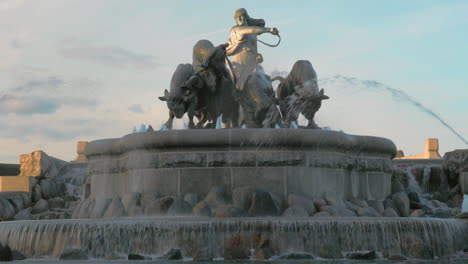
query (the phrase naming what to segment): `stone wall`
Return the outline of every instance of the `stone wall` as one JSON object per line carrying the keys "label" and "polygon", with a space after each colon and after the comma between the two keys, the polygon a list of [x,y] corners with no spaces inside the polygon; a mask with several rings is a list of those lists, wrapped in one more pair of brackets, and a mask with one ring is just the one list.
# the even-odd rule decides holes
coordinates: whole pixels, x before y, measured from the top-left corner
{"label": "stone wall", "polygon": [[20,164],[10,164],[0,163],[0,176],[14,176],[19,174],[20,172]]}
{"label": "stone wall", "polygon": [[391,192],[391,178],[392,168],[391,161],[396,151],[395,145],[390,140],[376,137],[355,136],[332,131],[297,129],[220,129],[216,130],[197,130],[163,131],[133,134],[117,139],[109,139],[90,142],[85,150],[89,162],[88,173],[91,178],[91,190],[90,197],[97,200],[108,199],[134,192],[153,192],[163,195],[182,196],[187,193],[198,193],[203,196],[214,186],[220,186],[230,190],[244,186],[252,186],[262,188],[286,196],[293,193],[309,197],[323,196],[328,192],[334,192],[338,197],[349,198],[354,197],[369,200],[384,200]]}
{"label": "stone wall", "polygon": [[0,176],[0,192],[29,192],[30,190],[30,178],[28,177],[12,176]]}

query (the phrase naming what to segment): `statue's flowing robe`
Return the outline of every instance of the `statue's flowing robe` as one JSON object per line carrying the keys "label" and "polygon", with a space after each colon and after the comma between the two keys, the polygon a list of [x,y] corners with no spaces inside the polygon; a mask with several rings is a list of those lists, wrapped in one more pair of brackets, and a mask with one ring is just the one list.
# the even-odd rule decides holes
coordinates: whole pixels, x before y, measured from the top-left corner
{"label": "statue's flowing robe", "polygon": [[228,42],[229,45],[226,49],[226,53],[228,56],[232,56],[233,74],[235,74],[237,81],[237,88],[242,89],[242,85],[250,74],[257,71],[259,65],[257,61],[258,52],[257,47],[257,34],[238,34],[236,31],[236,27],[233,27],[230,32],[230,39]]}

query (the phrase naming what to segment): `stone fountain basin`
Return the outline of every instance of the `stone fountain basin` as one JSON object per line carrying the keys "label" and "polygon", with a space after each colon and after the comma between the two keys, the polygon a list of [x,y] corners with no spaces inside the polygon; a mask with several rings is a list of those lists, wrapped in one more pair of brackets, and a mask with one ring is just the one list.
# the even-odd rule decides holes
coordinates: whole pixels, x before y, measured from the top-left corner
{"label": "stone fountain basin", "polygon": [[276,255],[296,251],[309,252],[315,256],[338,259],[343,257],[343,253],[348,252],[368,250],[377,250],[385,255],[399,254],[414,258],[430,258],[447,256],[465,248],[468,243],[468,225],[461,220],[418,218],[284,218],[277,217],[263,218],[207,218],[185,217],[140,217],[124,218],[25,221],[0,222],[0,243],[7,244],[25,254],[30,258],[59,257],[65,248],[84,248],[92,257],[103,258],[118,253],[124,255],[130,253],[158,256],[163,254],[172,248],[180,248],[186,257],[192,257],[200,252],[207,252],[214,257],[223,257],[226,252],[233,248],[256,249],[266,241]]}
{"label": "stone fountain basin", "polygon": [[247,185],[261,188],[285,196],[292,193],[308,197],[323,196],[328,192],[334,193],[338,197],[349,198],[353,197],[369,200],[384,200],[391,192],[392,159],[396,152],[396,147],[391,140],[379,137],[351,135],[335,131],[302,129],[204,129],[200,130],[183,130],[161,131],[131,134],[121,138],[97,140],[89,143],[85,152],[89,160],[88,171],[91,181],[86,197],[97,200],[108,199],[134,192],[155,192],[161,195],[181,196],[187,193],[196,193],[204,196],[212,186],[220,186],[230,190]]}

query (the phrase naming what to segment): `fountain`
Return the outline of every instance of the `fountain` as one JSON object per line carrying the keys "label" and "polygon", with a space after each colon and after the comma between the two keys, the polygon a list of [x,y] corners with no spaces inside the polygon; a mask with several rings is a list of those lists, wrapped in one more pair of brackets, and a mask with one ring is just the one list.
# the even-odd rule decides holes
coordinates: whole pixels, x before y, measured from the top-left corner
{"label": "fountain", "polygon": [[[399,175],[392,161],[397,149],[391,140],[379,137],[351,135],[342,132],[320,129],[313,119],[323,100],[329,99],[318,86],[316,73],[309,61],[297,61],[287,78],[271,78],[264,73],[260,65],[262,59],[257,50],[257,35],[268,33],[280,36],[277,28],[266,28],[264,20],[251,18],[243,8],[234,13],[238,26],[232,28],[230,42],[216,47],[206,40],[199,41],[194,47],[193,64],[180,64],[171,81],[171,89],[160,98],[169,107],[169,119],[160,131],[133,133],[120,138],[96,140],[88,143],[85,152],[88,163],[88,179],[84,188],[83,200],[74,210],[72,219],[4,222],[0,224],[0,242],[20,251],[31,258],[58,257],[67,249],[80,249],[93,258],[117,258],[132,253],[156,258],[173,249],[180,249],[184,256],[197,260],[257,258],[267,259],[293,252],[302,252],[316,257],[336,259],[353,256],[361,251],[379,251],[386,257],[401,255],[413,258],[431,259],[451,255],[468,247],[468,225],[461,219],[409,218],[410,202],[403,190],[395,190]],[[189,117],[188,130],[172,130],[173,118],[181,118],[186,112]],[[422,192],[429,190],[430,170],[424,172]],[[299,127],[297,120],[300,113],[309,121],[306,127]],[[274,93],[271,82],[276,80],[282,81]],[[225,64],[226,58],[229,62],[229,69]],[[200,120],[195,125],[194,116]],[[226,56],[232,56],[232,64]]]}

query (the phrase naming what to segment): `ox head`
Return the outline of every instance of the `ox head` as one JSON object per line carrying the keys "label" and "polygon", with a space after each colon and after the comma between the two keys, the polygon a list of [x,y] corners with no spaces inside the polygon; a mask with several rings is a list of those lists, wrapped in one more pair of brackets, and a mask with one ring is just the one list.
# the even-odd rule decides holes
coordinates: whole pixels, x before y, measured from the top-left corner
{"label": "ox head", "polygon": [[176,118],[182,118],[186,111],[186,107],[185,107],[187,100],[187,96],[178,95],[170,94],[165,88],[164,94],[165,95],[158,98],[162,101],[166,101],[169,110],[174,114]]}
{"label": "ox head", "polygon": [[320,88],[320,91],[316,91],[307,89],[296,88],[295,86],[295,91],[292,95],[288,96],[286,100],[288,112],[291,116],[296,116],[301,112],[307,120],[312,120],[314,117],[316,112],[320,109],[322,100],[330,99],[327,95],[324,94],[324,90]]}

